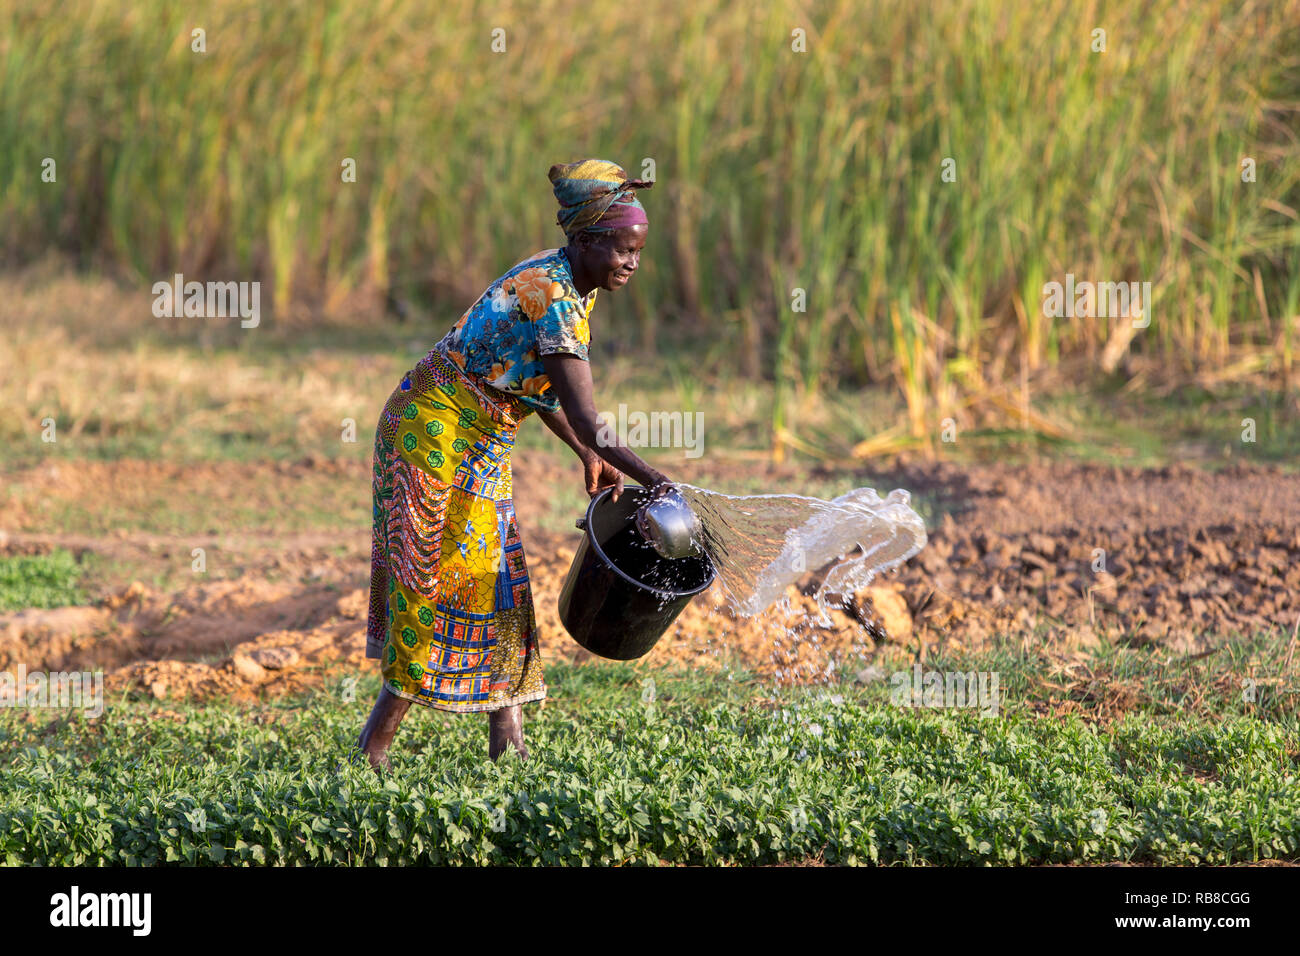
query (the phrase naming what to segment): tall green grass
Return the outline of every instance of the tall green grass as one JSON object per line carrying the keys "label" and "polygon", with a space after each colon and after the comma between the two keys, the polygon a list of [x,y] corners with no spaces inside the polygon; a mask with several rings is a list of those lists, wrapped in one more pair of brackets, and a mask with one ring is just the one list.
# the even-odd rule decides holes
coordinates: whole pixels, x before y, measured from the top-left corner
{"label": "tall green grass", "polygon": [[[814,393],[828,382],[896,381],[912,407],[912,429],[935,426],[937,397],[1069,356],[1096,357],[1120,319],[1043,319],[1040,286],[1053,278],[1153,282],[1152,324],[1132,347],[1189,370],[1220,364],[1237,351],[1257,352],[1288,383],[1300,300],[1300,151],[1293,129],[1300,104],[1300,5],[1153,0],[1150,4],[970,1],[912,5],[866,0],[772,1],[759,13],[743,5],[671,0],[630,16],[624,6],[563,0],[342,3],[234,0],[204,8],[155,0],[116,3],[11,1],[0,7],[0,255],[17,262],[54,247],[131,272],[143,283],[171,276],[261,279],[279,322],[303,307],[381,300],[389,291],[453,317],[500,271],[534,249],[562,243],[546,173],[549,164],[592,155],[615,159],[640,176],[645,157],[656,161],[657,187],[642,196],[653,223],[642,270],[626,294],[608,303],[597,335],[649,342],[673,328],[706,338],[701,367],[729,363]],[[40,182],[42,158],[58,160],[58,183]],[[792,288],[807,290],[808,312],[791,313]],[[207,53],[190,51],[192,28],[206,29]],[[1241,183],[1242,158],[1256,160],[1257,182]],[[340,181],[344,158],[357,161],[357,183]],[[1106,52],[1089,51],[1094,28],[1107,30]],[[956,183],[939,178],[946,157],[956,161]],[[807,53],[792,51],[794,29],[806,31]],[[784,428],[789,398],[783,390],[774,424]],[[506,52],[491,49],[496,27],[505,30]]]}

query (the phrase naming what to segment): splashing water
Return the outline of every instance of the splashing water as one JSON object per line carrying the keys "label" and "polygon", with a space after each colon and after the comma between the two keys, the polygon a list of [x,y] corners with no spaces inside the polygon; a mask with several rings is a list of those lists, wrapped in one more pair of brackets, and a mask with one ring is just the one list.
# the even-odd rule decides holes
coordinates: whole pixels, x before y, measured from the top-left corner
{"label": "splashing water", "polygon": [[893,568],[919,552],[928,540],[922,518],[911,508],[909,492],[895,488],[884,500],[871,488],[857,488],[831,501],[794,495],[732,496],[680,483],[677,488],[700,519],[702,545],[710,557],[733,611],[744,618],[758,615],[783,596],[805,573],[830,567],[813,596],[824,620],[831,595],[849,596],[867,585],[876,574]]}

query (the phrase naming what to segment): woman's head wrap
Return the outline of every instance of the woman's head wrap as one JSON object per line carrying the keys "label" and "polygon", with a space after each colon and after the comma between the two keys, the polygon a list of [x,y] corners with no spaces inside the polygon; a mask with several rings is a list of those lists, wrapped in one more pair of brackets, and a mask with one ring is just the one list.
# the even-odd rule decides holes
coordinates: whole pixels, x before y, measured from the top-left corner
{"label": "woman's head wrap", "polygon": [[581,231],[608,231],[632,225],[648,223],[644,209],[636,198],[634,190],[653,186],[653,181],[628,179],[623,168],[612,162],[588,158],[574,163],[553,165],[548,172],[555,196],[560,205],[556,220],[569,238]]}

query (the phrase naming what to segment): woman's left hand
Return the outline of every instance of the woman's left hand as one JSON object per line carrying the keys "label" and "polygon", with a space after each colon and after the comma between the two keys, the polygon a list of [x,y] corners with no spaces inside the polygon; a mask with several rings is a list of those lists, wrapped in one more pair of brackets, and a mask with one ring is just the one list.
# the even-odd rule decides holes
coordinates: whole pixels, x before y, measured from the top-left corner
{"label": "woman's left hand", "polygon": [[616,468],[594,454],[583,459],[587,492],[590,497],[594,497],[604,488],[613,486],[614,490],[610,498],[616,502],[623,491],[624,474]]}

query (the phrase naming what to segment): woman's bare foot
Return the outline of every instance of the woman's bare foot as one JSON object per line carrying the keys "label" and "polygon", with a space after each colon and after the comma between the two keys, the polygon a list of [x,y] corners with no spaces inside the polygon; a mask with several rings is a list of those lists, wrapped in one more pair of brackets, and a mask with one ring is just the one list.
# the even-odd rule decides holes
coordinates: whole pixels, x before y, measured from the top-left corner
{"label": "woman's bare foot", "polygon": [[397,696],[381,686],[377,700],[357,743],[357,749],[366,755],[372,768],[377,772],[391,769],[387,753],[399,725],[410,706],[410,701]]}
{"label": "woman's bare foot", "polygon": [[522,759],[528,759],[528,753],[523,737],[521,705],[517,704],[512,706],[499,709],[489,713],[490,726],[489,731],[489,758],[495,762],[508,744],[512,744]]}

